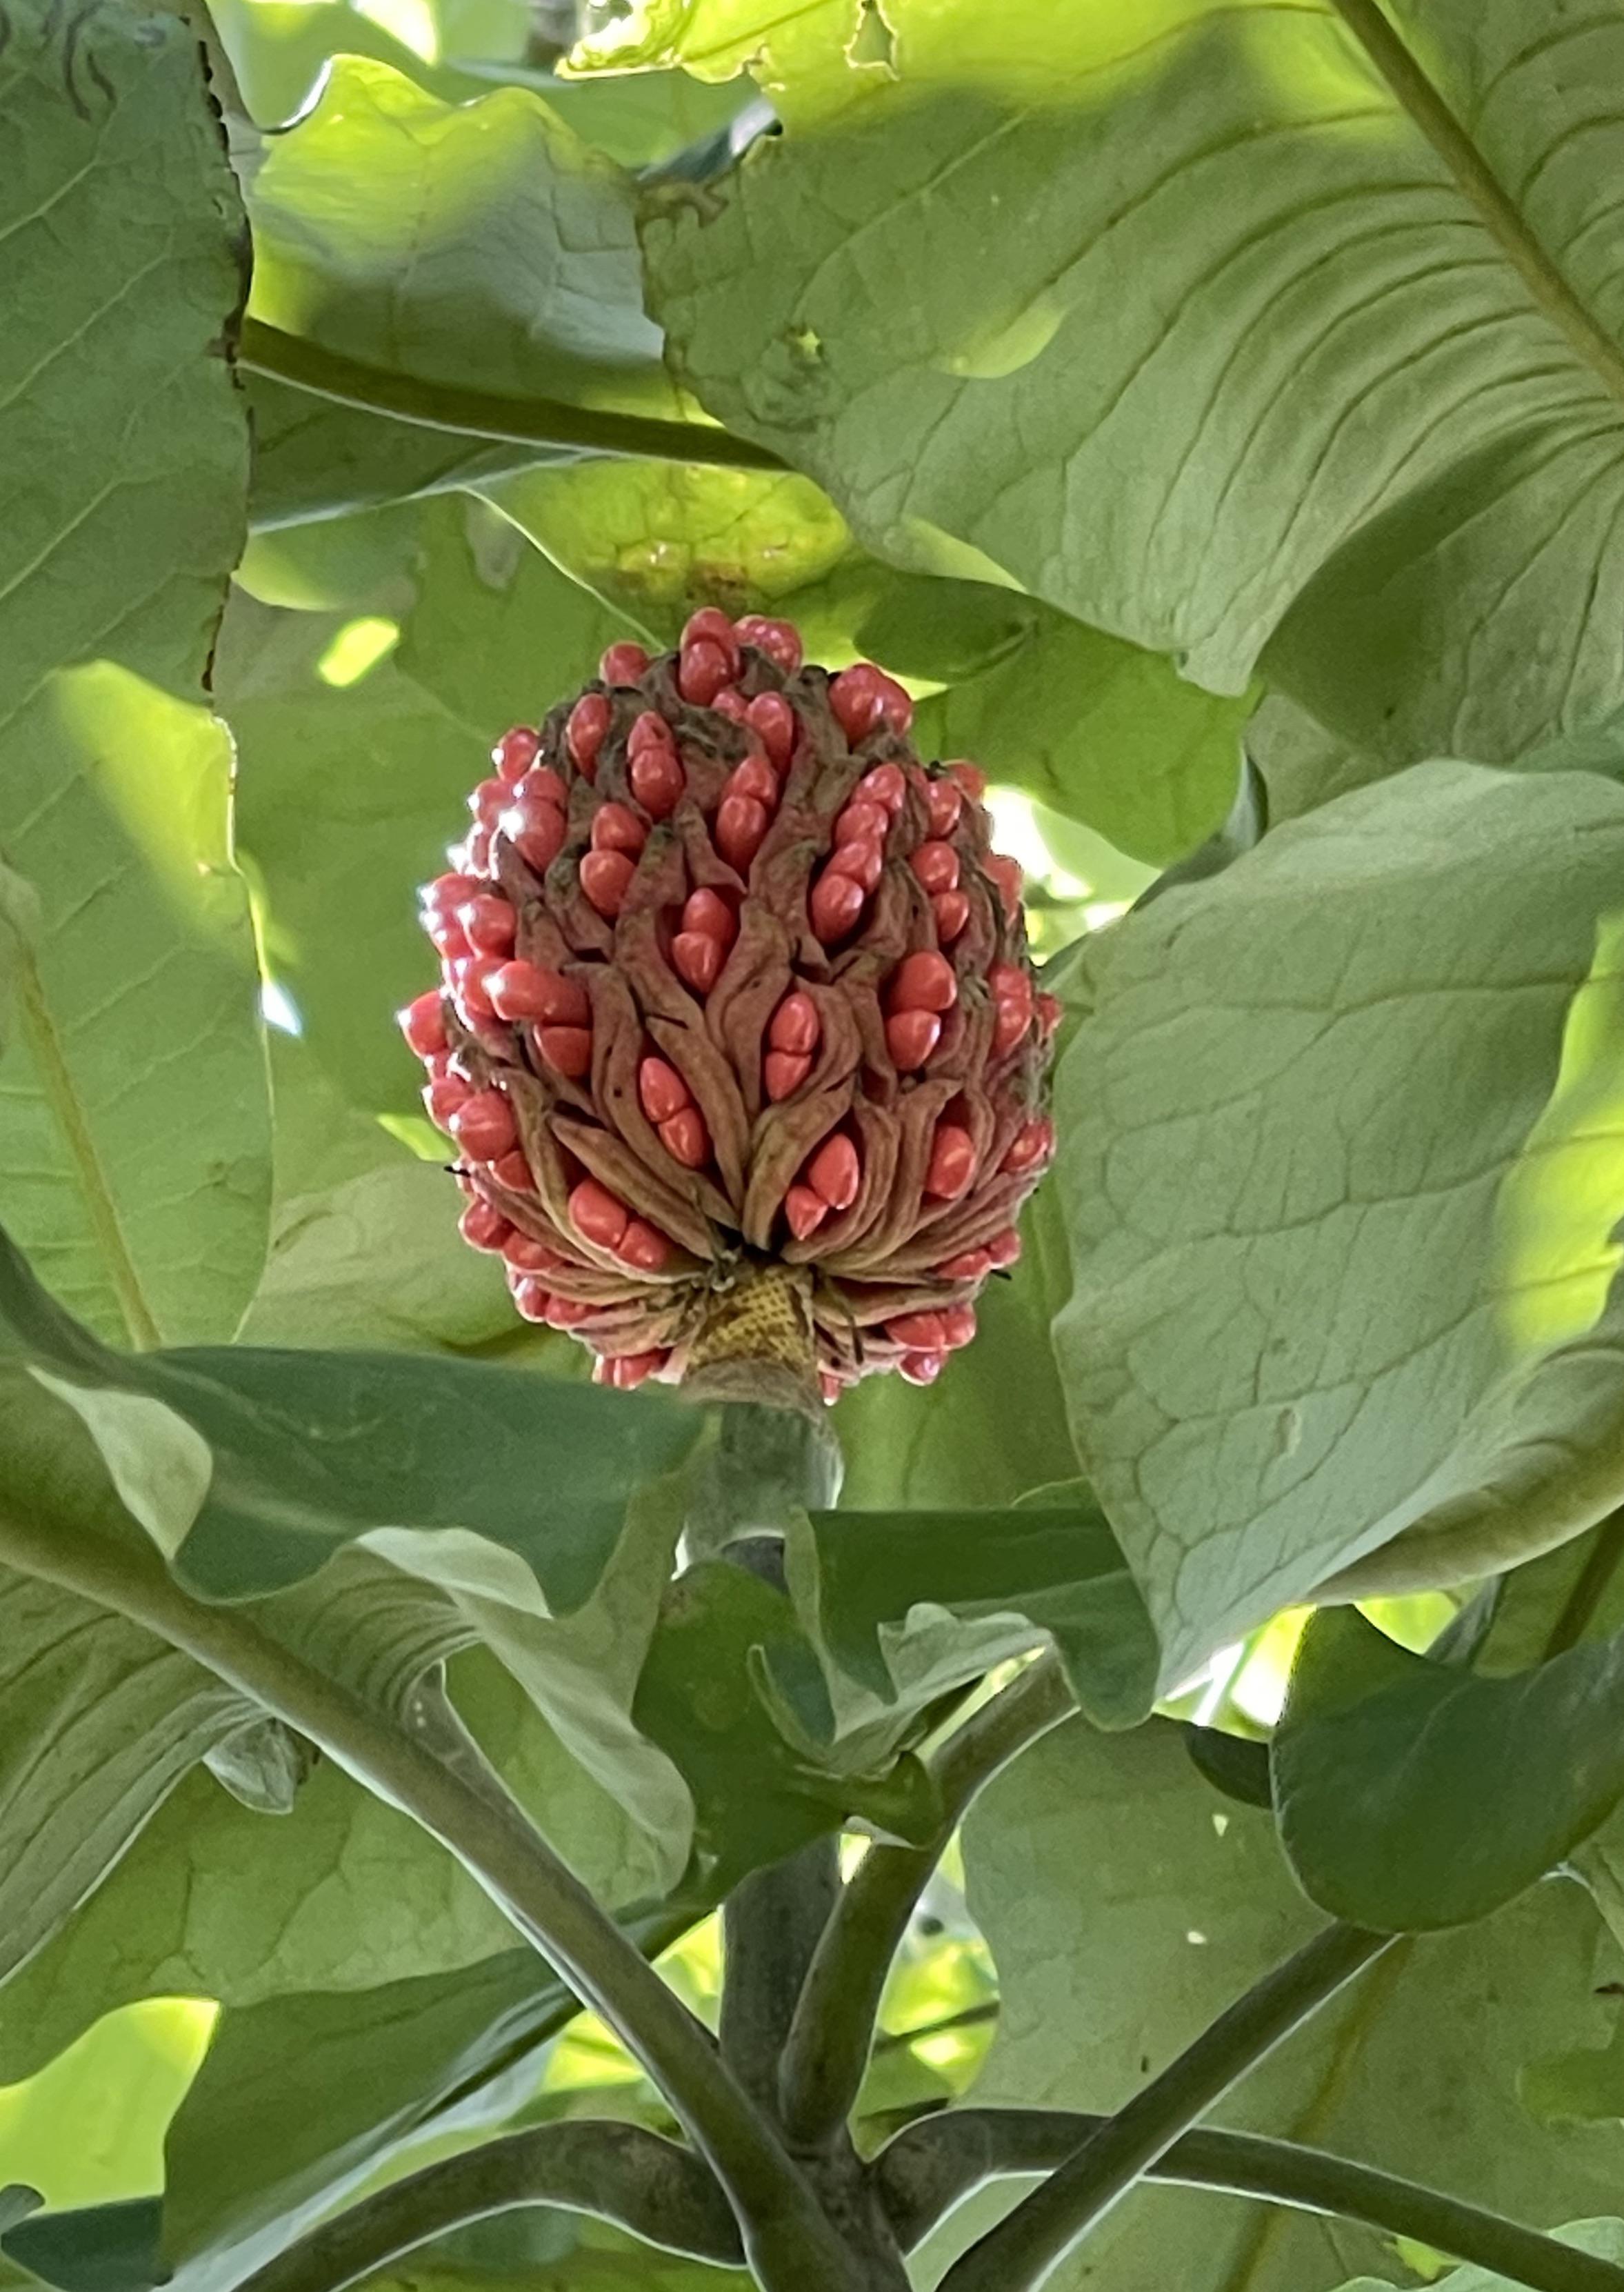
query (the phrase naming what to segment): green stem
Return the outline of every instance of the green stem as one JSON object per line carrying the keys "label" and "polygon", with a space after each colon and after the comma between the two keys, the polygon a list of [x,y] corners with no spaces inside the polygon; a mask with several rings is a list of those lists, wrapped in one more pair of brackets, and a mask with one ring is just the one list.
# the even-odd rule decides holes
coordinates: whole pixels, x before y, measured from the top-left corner
{"label": "green stem", "polygon": [[746,2091],[776,2118],[777,2113],[780,2063],[806,1972],[841,1891],[838,1837],[818,1839],[776,1866],[752,1873],[736,1888],[725,1905],[720,2038],[722,2054]]}
{"label": "green stem", "polygon": [[[1145,2175],[1161,2183],[1259,2199],[1279,2206],[1362,2223],[1385,2234],[1413,2240],[1540,2292],[1624,2292],[1624,2269],[1478,2207],[1391,2174],[1289,2142],[1202,2128],[1181,2135]],[[875,2177],[903,2248],[912,2251],[946,2213],[989,2181],[1059,2167],[1111,2120],[1068,2112],[996,2109],[953,2110],[909,2127],[875,2159]]]}
{"label": "green stem", "polygon": [[746,2251],[766,2292],[847,2292],[856,2283],[847,2252],[776,2133],[728,2072],[708,2033],[510,1802],[480,1793],[366,1702],[264,1634],[243,1610],[195,1602],[169,1578],[155,1554],[66,1529],[52,1534],[0,1514],[0,1560],[138,1621],[311,1739],[374,1794],[402,1809],[457,1856],[515,1925],[615,2032],[660,2088],[718,2176],[743,2226]]}
{"label": "green stem", "polygon": [[237,359],[240,367],[353,408],[455,434],[502,442],[576,446],[596,453],[733,468],[782,471],[786,465],[769,449],[706,424],[637,416],[545,399],[517,399],[423,379],[357,361],[314,342],[252,319],[244,321]]}
{"label": "green stem", "polygon": [[932,1762],[945,1816],[937,1838],[923,1849],[893,1844],[872,1847],[848,1883],[812,1960],[785,2043],[780,2086],[783,2119],[793,2144],[811,2146],[832,2137],[845,2122],[863,2083],[886,1981],[919,1899],[959,1820],[979,1789],[1017,1753],[1069,1714],[1074,1704],[1058,1662],[1047,1654],[979,1708],[941,1747]]}
{"label": "green stem", "polygon": [[1054,2175],[961,2257],[944,2278],[937,2292],[1032,2292],[1056,2264],[1228,2089],[1397,1938],[1338,1924],[1322,1933],[1235,2003],[1116,2115],[1105,2120]]}
{"label": "green stem", "polygon": [[236,2292],[338,2292],[455,2230],[519,2207],[544,2205],[595,2215],[660,2248],[724,2266],[738,2266],[744,2256],[737,2225],[720,2188],[705,2166],[690,2151],[633,2124],[580,2121],[548,2125],[494,2141],[437,2163],[390,2185],[320,2225],[243,2280]]}
{"label": "green stem", "polygon": [[1562,1610],[1553,1625],[1544,1646],[1542,1660],[1548,1661],[1577,1645],[1584,1636],[1624,1554],[1624,1507],[1609,1515],[1599,1527],[1594,1545]]}

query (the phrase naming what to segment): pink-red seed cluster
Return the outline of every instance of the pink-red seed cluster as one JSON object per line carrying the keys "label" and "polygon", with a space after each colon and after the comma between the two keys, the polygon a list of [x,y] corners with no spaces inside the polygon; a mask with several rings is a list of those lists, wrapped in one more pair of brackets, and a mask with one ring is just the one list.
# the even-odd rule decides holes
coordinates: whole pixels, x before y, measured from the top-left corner
{"label": "pink-red seed cluster", "polygon": [[655,659],[633,642],[608,648],[598,682],[537,725],[505,732],[470,801],[470,830],[422,895],[423,927],[441,962],[441,984],[400,1013],[403,1034],[427,1069],[424,1105],[457,1147],[463,1238],[502,1260],[519,1313],[591,1344],[603,1381],[623,1387],[683,1373],[718,1295],[780,1258],[803,1269],[825,1395],[878,1368],[927,1384],[975,1333],[974,1291],[1019,1256],[1015,1212],[1054,1150],[1039,1091],[1060,1005],[1037,990],[1025,948],[1019,867],[991,850],[982,774],[962,760],[926,767],[908,746],[913,706],[904,688],[869,662],[830,674],[804,666],[800,637],[787,621],[706,608],[690,617],[675,654]]}

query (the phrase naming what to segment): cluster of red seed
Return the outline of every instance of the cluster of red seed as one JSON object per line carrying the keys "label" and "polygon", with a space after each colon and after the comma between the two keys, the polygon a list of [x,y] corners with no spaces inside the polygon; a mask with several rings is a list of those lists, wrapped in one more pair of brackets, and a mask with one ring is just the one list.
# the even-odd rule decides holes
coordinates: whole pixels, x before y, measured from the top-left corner
{"label": "cluster of red seed", "polygon": [[910,696],[871,663],[831,674],[802,665],[800,635],[785,621],[695,613],[676,653],[653,661],[632,643],[608,649],[599,682],[535,729],[511,730],[471,797],[472,831],[422,897],[424,926],[442,961],[443,984],[400,1013],[406,1038],[428,1066],[427,1110],[459,1147],[465,1239],[503,1257],[519,1312],[578,1336],[599,1354],[598,1375],[617,1386],[685,1374],[728,1297],[771,1267],[792,1267],[826,1399],[875,1368],[928,1383],[975,1331],[974,1292],[1020,1254],[1014,1219],[1053,1149],[1040,1093],[1059,1005],[1035,989],[1025,945],[1019,867],[992,851],[981,775],[968,763],[923,766],[909,747]]}

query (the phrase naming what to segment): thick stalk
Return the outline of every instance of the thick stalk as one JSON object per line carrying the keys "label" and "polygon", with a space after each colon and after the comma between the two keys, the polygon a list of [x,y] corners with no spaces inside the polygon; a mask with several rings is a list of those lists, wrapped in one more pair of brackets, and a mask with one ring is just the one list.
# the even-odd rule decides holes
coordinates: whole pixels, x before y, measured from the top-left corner
{"label": "thick stalk", "polygon": [[779,2089],[784,2121],[793,2144],[811,2146],[830,2138],[843,2126],[857,2095],[867,2065],[885,1983],[915,1908],[955,1828],[977,1791],[1017,1754],[1075,1707],[1064,1675],[1053,1656],[1044,1656],[979,1708],[940,1748],[931,1762],[945,1813],[938,1837],[923,1849],[889,1844],[872,1848],[847,1886],[813,1957],[785,2043]]}
{"label": "thick stalk", "polygon": [[937,2292],[1033,2292],[1055,2265],[1227,2090],[1397,1938],[1338,1924],[1322,1933],[1234,2004],[1116,2115],[1105,2120],[1065,2165],[949,2270]]}
{"label": "thick stalk", "polygon": [[724,1984],[721,2001],[720,2041],[724,2057],[747,2092],[776,2118],[778,2111],[780,2063],[807,1969],[840,1893],[838,1838],[821,1838],[773,1867],[752,1874],[736,1890],[724,1909]]}
{"label": "thick stalk", "polygon": [[735,2217],[714,2176],[692,2151],[632,2124],[580,2121],[548,2125],[496,2140],[437,2163],[388,2186],[316,2228],[245,2280],[236,2292],[338,2292],[457,2229],[518,2207],[543,2205],[584,2212],[615,2223],[653,2245],[723,2266],[738,2266],[744,2253]]}
{"label": "thick stalk", "polygon": [[455,1854],[517,1926],[614,2030],[659,2086],[721,2183],[744,2227],[745,2248],[765,2292],[856,2292],[861,2281],[811,2190],[770,2126],[732,2077],[706,2031],[512,1805],[480,1794],[371,1707],[264,1634],[241,1609],[210,1606],[188,1597],[151,1554],[76,1531],[54,1536],[0,1514],[0,1559],[141,1623],[312,1740],[374,1794],[401,1808]]}
{"label": "thick stalk", "polygon": [[[1540,2292],[1624,2292],[1624,2269],[1481,2207],[1385,2172],[1298,2144],[1258,2136],[1202,2128],[1181,2135],[1145,2175],[1160,2183],[1263,2199],[1274,2205],[1362,2223],[1387,2235],[1409,2239]],[[897,2135],[874,2162],[876,2182],[904,2248],[912,2251],[949,2211],[989,2181],[1058,2167],[1109,2120],[1058,2111],[969,2109],[924,2120]]]}
{"label": "thick stalk", "polygon": [[423,379],[356,361],[309,339],[249,319],[243,325],[237,361],[243,367],[347,407],[456,434],[502,442],[576,446],[597,453],[736,468],[781,470],[785,465],[771,450],[708,424],[636,416],[546,399],[517,399]]}

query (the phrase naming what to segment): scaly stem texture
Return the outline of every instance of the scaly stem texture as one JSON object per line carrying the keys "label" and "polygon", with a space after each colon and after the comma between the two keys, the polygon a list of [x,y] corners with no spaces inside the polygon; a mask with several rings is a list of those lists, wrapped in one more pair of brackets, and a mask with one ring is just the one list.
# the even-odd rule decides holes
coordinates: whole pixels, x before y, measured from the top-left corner
{"label": "scaly stem texture", "polygon": [[478,1793],[373,1707],[262,1632],[243,1611],[193,1601],[166,1575],[155,1554],[66,1529],[56,1534],[0,1516],[0,1558],[143,1624],[308,1737],[373,1792],[408,1813],[456,1856],[583,1998],[601,2015],[659,2086],[722,2184],[743,2226],[746,2252],[766,2292],[862,2292],[850,2256],[772,2127],[731,2076],[707,2032],[514,1808]]}
{"label": "scaly stem texture", "polygon": [[1115,2116],[1105,2120],[1067,2162],[947,2272],[938,2292],[1032,2292],[1056,2264],[1228,2089],[1397,1938],[1338,1924],[1322,1933],[1234,2004]]}
{"label": "scaly stem texture", "polygon": [[[1477,2207],[1383,2171],[1294,2143],[1238,2133],[1202,2129],[1183,2135],[1145,2175],[1162,2183],[1226,2192],[1363,2223],[1389,2236],[1405,2238],[1541,2292],[1624,2292],[1624,2269]],[[926,2120],[897,2135],[875,2162],[876,2178],[904,2249],[913,2249],[940,2218],[979,2187],[998,2177],[1039,2172],[1062,2165],[1110,2120],[1061,2111],[969,2109]]]}
{"label": "scaly stem texture", "polygon": [[977,1710],[942,1747],[932,1763],[945,1813],[939,1837],[926,1847],[873,1846],[848,1883],[816,1949],[788,2033],[779,2086],[784,2120],[793,2143],[811,2145],[828,2139],[843,2123],[856,2101],[870,2054],[884,1985],[915,1908],[950,1836],[977,1791],[1017,1754],[1075,1707],[1064,1675],[1053,1656],[1045,1656]]}

